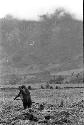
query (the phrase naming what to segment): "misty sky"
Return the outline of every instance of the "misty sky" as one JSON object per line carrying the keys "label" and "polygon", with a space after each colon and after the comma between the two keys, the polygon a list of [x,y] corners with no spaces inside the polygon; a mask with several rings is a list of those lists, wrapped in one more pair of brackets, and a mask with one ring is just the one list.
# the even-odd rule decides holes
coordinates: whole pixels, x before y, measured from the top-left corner
{"label": "misty sky", "polygon": [[83,19],[83,0],[0,0],[0,18],[1,18],[8,14],[12,15],[21,19],[37,19],[38,16],[44,14],[48,13],[52,13],[55,10],[60,7],[60,8],[62,7],[64,8],[73,14],[75,14],[76,17],[80,19]]}

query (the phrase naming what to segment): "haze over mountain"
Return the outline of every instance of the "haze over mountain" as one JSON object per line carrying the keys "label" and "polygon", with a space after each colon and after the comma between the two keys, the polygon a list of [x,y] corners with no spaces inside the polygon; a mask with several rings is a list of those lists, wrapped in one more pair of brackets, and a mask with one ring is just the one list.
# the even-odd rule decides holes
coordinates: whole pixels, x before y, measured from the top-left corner
{"label": "haze over mountain", "polygon": [[7,71],[8,72],[15,69],[23,71],[34,71],[55,70],[59,71],[64,70],[80,68],[83,66],[83,22],[80,20],[75,19],[72,15],[66,12],[65,10],[57,9],[54,13],[50,15],[46,14],[40,17],[40,20],[36,21],[32,20],[33,21],[21,20],[16,19],[9,15],[4,18],[0,19],[0,53],[1,51],[0,58],[1,71],[3,72]]}

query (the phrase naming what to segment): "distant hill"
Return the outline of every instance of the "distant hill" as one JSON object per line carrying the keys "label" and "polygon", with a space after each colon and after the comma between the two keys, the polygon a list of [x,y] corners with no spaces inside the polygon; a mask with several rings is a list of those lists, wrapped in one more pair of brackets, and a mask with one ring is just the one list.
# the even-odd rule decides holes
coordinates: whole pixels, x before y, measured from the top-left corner
{"label": "distant hill", "polygon": [[73,18],[70,14],[63,10],[56,10],[53,14],[49,15],[45,14],[46,15],[41,16],[40,20],[36,21],[32,21],[20,20],[13,18],[8,18],[6,17],[2,19],[0,19],[0,53],[1,51],[0,58],[0,65],[2,73],[6,72],[10,72],[14,71],[15,73],[15,69],[18,71],[31,72],[36,71],[36,72],[48,70],[55,70],[57,71],[80,68],[83,66],[83,22],[79,20]]}

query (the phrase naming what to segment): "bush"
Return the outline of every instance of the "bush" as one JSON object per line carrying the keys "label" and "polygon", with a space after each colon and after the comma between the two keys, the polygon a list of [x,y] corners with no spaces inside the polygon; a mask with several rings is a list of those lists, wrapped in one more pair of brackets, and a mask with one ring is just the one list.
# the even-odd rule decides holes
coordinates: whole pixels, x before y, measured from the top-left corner
{"label": "bush", "polygon": [[47,90],[48,88],[49,90],[50,86],[47,82],[46,87]]}
{"label": "bush", "polygon": [[44,87],[45,86],[41,85],[41,89],[44,89]]}
{"label": "bush", "polygon": [[53,89],[52,85],[51,87],[50,85],[50,89]]}
{"label": "bush", "polygon": [[54,87],[57,89],[60,89],[60,87],[58,86]]}
{"label": "bush", "polygon": [[60,84],[63,83],[64,77],[60,75],[56,78],[56,83]]}
{"label": "bush", "polygon": [[64,79],[65,79],[64,76],[60,75],[58,76],[57,77],[57,78],[50,79],[47,83],[48,84],[59,84],[63,83]]}
{"label": "bush", "polygon": [[72,77],[71,76],[70,82],[73,83],[83,83],[84,82],[83,73],[82,72],[75,75]]}

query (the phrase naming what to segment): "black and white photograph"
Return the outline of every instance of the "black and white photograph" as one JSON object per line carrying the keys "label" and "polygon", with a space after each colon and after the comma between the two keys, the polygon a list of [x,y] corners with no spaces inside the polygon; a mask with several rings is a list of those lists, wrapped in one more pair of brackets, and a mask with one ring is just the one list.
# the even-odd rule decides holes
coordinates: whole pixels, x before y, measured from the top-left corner
{"label": "black and white photograph", "polygon": [[83,0],[0,0],[0,125],[84,125],[84,76],[83,59],[84,61],[83,52],[83,45],[84,47],[83,38]]}

